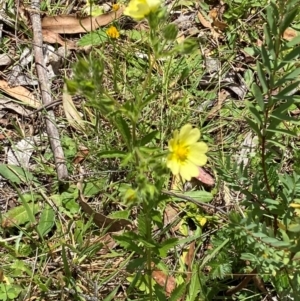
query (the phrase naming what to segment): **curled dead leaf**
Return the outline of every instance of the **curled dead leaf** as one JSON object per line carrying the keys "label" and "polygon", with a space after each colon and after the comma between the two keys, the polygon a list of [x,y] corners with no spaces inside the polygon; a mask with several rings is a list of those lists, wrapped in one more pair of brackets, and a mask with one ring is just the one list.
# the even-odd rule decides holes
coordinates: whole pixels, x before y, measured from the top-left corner
{"label": "curled dead leaf", "polygon": [[296,37],[297,35],[297,31],[289,27],[289,28],[286,29],[283,34],[283,38],[288,41],[290,41]]}
{"label": "curled dead leaf", "polygon": [[197,177],[195,177],[196,179],[205,184],[209,186],[213,186],[215,183],[215,182],[212,176],[203,169],[204,168],[198,167],[199,173]]}
{"label": "curled dead leaf", "polygon": [[41,105],[40,103],[29,90],[22,86],[10,87],[6,80],[0,80],[0,90],[9,95],[20,101],[26,105],[31,106],[29,107],[37,108]]}
{"label": "curled dead leaf", "polygon": [[163,271],[159,270],[155,270],[152,272],[152,276],[154,280],[155,280],[157,284],[165,288],[166,295],[169,296],[175,288],[176,286],[176,281],[174,277],[166,275]]}
{"label": "curled dead leaf", "polygon": [[56,43],[62,46],[68,47],[66,48],[68,49],[76,49],[77,47],[74,41],[67,40],[62,38],[58,33],[48,30],[44,30],[42,31],[43,35],[43,41],[48,43],[50,44],[54,44]]}
{"label": "curled dead leaf", "polygon": [[121,8],[117,11],[113,11],[109,13],[94,17],[86,17],[81,19],[75,16],[63,15],[56,16],[44,17],[42,21],[42,29],[51,31],[55,33],[73,34],[78,33],[83,33],[92,31],[97,29],[102,26],[104,26],[119,18],[122,14],[124,9]]}

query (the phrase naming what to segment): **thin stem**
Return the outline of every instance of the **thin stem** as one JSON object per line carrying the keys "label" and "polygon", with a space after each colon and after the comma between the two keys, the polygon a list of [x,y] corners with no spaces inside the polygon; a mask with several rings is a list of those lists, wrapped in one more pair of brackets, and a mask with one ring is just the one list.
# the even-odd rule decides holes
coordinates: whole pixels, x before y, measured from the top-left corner
{"label": "thin stem", "polygon": [[[151,248],[147,247],[146,246],[146,250],[147,268],[147,273],[149,280],[149,300],[152,301],[153,299],[152,280],[152,255]],[[148,206],[147,205],[145,200],[143,203],[144,214],[146,221],[145,223],[146,227],[146,235],[147,241],[150,241],[152,237],[151,230],[152,227],[151,226],[152,221],[149,218]]]}

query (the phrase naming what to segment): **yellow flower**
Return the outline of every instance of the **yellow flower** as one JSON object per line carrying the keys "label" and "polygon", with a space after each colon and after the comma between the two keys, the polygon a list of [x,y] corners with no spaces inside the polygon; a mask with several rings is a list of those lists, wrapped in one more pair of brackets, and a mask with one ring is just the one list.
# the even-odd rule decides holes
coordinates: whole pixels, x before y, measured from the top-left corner
{"label": "yellow flower", "polygon": [[192,125],[186,123],[181,129],[179,133],[177,129],[173,134],[173,138],[169,142],[169,153],[167,159],[167,167],[171,169],[173,175],[180,175],[183,180],[189,181],[192,177],[196,177],[199,173],[198,167],[205,165],[207,161],[207,157],[205,154],[208,150],[207,144],[203,142],[197,142],[200,137],[200,131],[196,128],[192,128]]}
{"label": "yellow flower", "polygon": [[120,33],[119,32],[115,26],[111,26],[106,30],[106,34],[111,38],[116,39],[120,37]]}
{"label": "yellow flower", "polygon": [[131,17],[137,20],[141,20],[151,13],[157,11],[161,4],[161,0],[130,0],[129,4],[125,9],[123,14]]}
{"label": "yellow flower", "polygon": [[112,5],[112,9],[113,11],[117,11],[120,7],[121,6],[117,3]]}

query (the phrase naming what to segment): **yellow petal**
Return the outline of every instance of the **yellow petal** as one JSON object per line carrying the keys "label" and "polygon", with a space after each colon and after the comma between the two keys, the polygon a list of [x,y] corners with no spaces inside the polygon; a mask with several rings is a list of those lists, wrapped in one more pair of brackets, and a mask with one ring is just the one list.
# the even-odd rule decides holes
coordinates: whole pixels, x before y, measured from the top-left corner
{"label": "yellow petal", "polygon": [[172,154],[169,154],[167,158],[167,167],[170,168],[172,173],[174,174],[172,175],[177,175],[179,174],[180,166],[179,164]]}
{"label": "yellow petal", "polygon": [[153,12],[157,10],[161,4],[161,0],[146,0],[147,3],[151,11]]}
{"label": "yellow petal", "polygon": [[191,128],[193,127],[189,124],[183,126],[180,131],[180,136],[179,138],[181,142],[185,145],[193,144],[197,142],[199,140],[200,136],[200,132],[198,128]]}
{"label": "yellow petal", "polygon": [[194,164],[193,163],[188,161],[185,165],[180,166],[180,168],[179,172],[183,179],[183,180],[190,181],[192,177],[196,177],[198,174],[198,167]]}
{"label": "yellow petal", "polygon": [[207,156],[204,154],[201,153],[196,156],[198,157],[190,157],[189,155],[188,160],[195,165],[200,166],[204,166],[207,162]]}
{"label": "yellow petal", "polygon": [[188,160],[192,161],[195,164],[201,166],[205,165],[207,161],[207,156],[204,154],[208,151],[208,147],[206,143],[202,142],[197,142],[199,143],[192,144],[190,147],[188,156]]}

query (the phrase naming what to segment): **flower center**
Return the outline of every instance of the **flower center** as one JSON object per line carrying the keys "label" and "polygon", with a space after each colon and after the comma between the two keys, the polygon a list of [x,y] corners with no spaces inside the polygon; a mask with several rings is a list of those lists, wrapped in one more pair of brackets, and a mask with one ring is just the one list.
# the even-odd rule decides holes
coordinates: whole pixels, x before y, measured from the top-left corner
{"label": "flower center", "polygon": [[188,156],[188,148],[187,146],[183,146],[179,144],[174,151],[174,152],[176,156],[178,161],[185,162]]}

